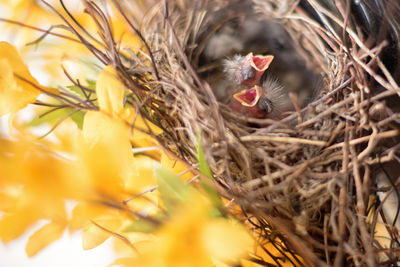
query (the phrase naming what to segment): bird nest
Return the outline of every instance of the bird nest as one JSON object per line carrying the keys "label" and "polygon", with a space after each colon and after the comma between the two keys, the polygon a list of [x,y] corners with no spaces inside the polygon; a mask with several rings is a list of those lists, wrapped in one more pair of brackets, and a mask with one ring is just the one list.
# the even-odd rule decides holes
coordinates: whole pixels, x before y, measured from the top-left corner
{"label": "bird nest", "polygon": [[[135,105],[140,109],[142,114],[162,127],[165,133],[156,137],[160,144],[173,152],[180,158],[195,167],[197,162],[196,146],[201,145],[220,194],[239,205],[245,218],[258,234],[265,249],[271,245],[283,255],[278,257],[271,254],[275,265],[287,264],[311,266],[374,266],[380,264],[394,264],[399,254],[398,233],[394,231],[397,217],[389,222],[383,211],[386,193],[397,192],[398,181],[389,168],[398,163],[398,126],[400,113],[396,113],[400,91],[396,81],[396,61],[385,60],[385,53],[398,50],[387,41],[388,32],[370,41],[371,30],[359,26],[350,5],[323,5],[315,1],[274,1],[270,0],[238,1],[204,1],[164,1],[149,10],[140,27],[133,26],[125,6],[117,4],[121,13],[145,44],[144,52],[131,53],[130,59],[121,57],[106,26],[102,28],[109,62],[114,64],[127,87],[137,96]],[[299,89],[293,90],[288,96],[293,106],[292,111],[279,118],[252,118],[232,111],[217,89],[223,83],[229,83],[221,73],[223,60],[237,53],[259,52],[253,50],[253,45],[260,41],[265,43],[263,53],[273,54],[275,58],[270,70],[277,76],[288,70],[296,75],[304,76]],[[239,40],[261,25],[267,29],[273,24],[284,31],[276,34],[271,27],[271,34]],[[382,243],[376,235],[378,223],[383,225],[390,243]],[[91,6],[93,15],[101,23],[107,21],[95,7]],[[379,179],[391,182],[383,186]],[[255,257],[254,261],[262,263],[262,259]],[[394,30],[388,23],[386,29]],[[222,42],[228,36],[228,42]]]}

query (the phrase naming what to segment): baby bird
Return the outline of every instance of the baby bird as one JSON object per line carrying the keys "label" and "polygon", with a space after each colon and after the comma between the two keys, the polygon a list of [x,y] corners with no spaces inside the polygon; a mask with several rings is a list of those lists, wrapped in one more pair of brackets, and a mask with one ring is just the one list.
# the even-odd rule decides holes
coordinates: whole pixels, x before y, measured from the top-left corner
{"label": "baby bird", "polygon": [[249,117],[261,119],[267,118],[276,119],[280,119],[284,117],[284,112],[292,110],[291,102],[290,102],[286,91],[282,85],[275,79],[269,77],[260,85],[262,86],[256,85],[250,88],[244,89],[237,93],[233,94],[229,104],[232,109],[237,112]]}
{"label": "baby bird", "polygon": [[233,83],[228,93],[231,97],[229,105],[233,110],[249,117],[262,119],[267,118],[279,119],[283,117],[283,112],[287,111],[291,109],[290,102],[285,89],[277,80],[268,76],[262,83],[261,78],[271,63],[274,57],[271,55],[264,56],[260,55],[255,56],[250,52],[247,56],[235,55],[232,60],[224,60],[224,70],[227,81]]}
{"label": "baby bird", "polygon": [[252,52],[245,56],[236,55],[230,60],[224,60],[223,66],[225,75],[228,80],[233,82],[239,85],[244,85],[250,87],[255,85],[259,85],[261,77],[265,71],[269,66],[273,60],[274,56],[270,55],[265,56],[259,55],[254,56]]}

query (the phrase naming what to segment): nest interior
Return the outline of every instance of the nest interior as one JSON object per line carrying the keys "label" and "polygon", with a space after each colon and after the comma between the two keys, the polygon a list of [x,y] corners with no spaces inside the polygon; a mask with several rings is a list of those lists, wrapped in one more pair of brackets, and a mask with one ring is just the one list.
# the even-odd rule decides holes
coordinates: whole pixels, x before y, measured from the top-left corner
{"label": "nest interior", "polygon": [[[112,63],[116,66],[128,88],[146,90],[146,94],[137,94],[142,113],[162,126],[164,134],[158,138],[161,144],[192,165],[197,164],[196,153],[199,133],[206,158],[215,178],[219,193],[239,204],[248,222],[260,236],[260,244],[266,248],[271,243],[284,257],[271,256],[275,262],[271,266],[280,266],[284,263],[296,266],[360,266],[395,265],[399,256],[397,206],[384,206],[388,199],[398,196],[399,136],[400,103],[399,72],[398,64],[399,54],[398,29],[399,7],[396,1],[296,1],[255,0],[251,1],[182,1],[160,2],[149,10],[140,27],[134,28],[145,42],[149,57],[139,53],[126,64],[112,48],[113,41],[107,45]],[[291,93],[288,97],[293,104],[293,110],[280,119],[255,119],[233,112],[226,103],[226,83],[222,71],[222,61],[236,53],[245,54],[249,52],[274,54],[275,58],[268,72],[277,77]],[[253,261],[270,266],[259,257],[254,256]]]}

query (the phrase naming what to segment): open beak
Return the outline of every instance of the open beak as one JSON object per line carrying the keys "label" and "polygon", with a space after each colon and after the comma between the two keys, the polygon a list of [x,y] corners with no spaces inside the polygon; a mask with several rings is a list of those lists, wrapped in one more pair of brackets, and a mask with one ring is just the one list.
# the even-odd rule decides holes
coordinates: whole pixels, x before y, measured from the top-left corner
{"label": "open beak", "polygon": [[249,89],[242,90],[242,91],[233,95],[234,99],[235,99],[242,105],[246,107],[252,107],[256,106],[260,98],[263,94],[263,92],[261,87],[257,85],[255,85],[255,86]]}
{"label": "open beak", "polygon": [[250,53],[248,56],[250,57],[251,61],[250,63],[252,67],[257,71],[255,72],[264,72],[269,66],[274,58],[274,56],[270,55],[262,56],[264,55],[255,55],[254,57],[253,53]]}
{"label": "open beak", "polygon": [[269,66],[274,58],[274,56],[270,55],[262,56],[264,55],[255,55],[254,57],[253,53],[249,53],[245,58],[246,62],[242,70],[242,74],[243,80],[242,84],[246,86],[251,87],[255,85],[259,85],[261,77],[265,71]]}

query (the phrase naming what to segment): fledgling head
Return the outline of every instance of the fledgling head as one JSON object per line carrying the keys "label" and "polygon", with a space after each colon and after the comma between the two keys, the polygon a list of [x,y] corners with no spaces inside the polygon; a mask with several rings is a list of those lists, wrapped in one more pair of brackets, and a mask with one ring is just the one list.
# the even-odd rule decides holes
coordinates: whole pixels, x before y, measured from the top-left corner
{"label": "fledgling head", "polygon": [[235,55],[232,59],[228,60],[224,60],[223,64],[224,72],[226,76],[227,80],[232,82],[236,85],[244,85],[250,87],[252,87],[256,85],[260,85],[260,81],[261,77],[265,71],[271,63],[274,57],[271,55],[264,56],[260,55],[253,55],[253,53],[249,53],[247,56]]}
{"label": "fledgling head", "polygon": [[235,111],[249,117],[262,119],[265,118],[280,119],[284,117],[284,112],[288,111],[292,109],[287,90],[275,79],[268,77],[262,84],[262,86],[255,85],[249,89],[245,89],[233,95],[230,102],[230,107]]}

